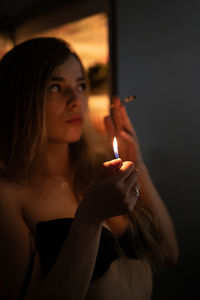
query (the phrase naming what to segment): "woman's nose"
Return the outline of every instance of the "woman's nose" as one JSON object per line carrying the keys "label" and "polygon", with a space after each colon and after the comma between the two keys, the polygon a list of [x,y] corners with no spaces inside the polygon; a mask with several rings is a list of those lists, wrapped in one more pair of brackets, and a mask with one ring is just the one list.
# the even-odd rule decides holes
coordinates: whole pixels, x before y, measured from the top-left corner
{"label": "woman's nose", "polygon": [[80,108],[82,105],[82,100],[81,98],[76,91],[71,91],[69,96],[67,100],[67,108],[71,110],[73,109]]}

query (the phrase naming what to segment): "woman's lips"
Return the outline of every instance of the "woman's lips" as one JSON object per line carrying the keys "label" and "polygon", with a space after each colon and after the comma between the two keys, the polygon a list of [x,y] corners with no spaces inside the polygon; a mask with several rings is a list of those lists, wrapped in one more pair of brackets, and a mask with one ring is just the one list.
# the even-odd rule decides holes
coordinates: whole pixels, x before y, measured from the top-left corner
{"label": "woman's lips", "polygon": [[83,122],[83,117],[79,116],[80,117],[74,117],[67,120],[66,122],[70,124],[77,125],[81,125]]}

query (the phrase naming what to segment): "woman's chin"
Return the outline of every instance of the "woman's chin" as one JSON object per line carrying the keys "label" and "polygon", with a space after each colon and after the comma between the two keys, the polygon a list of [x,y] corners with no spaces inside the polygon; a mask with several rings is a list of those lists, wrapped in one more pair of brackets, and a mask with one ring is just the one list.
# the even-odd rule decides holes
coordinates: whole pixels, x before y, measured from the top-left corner
{"label": "woman's chin", "polygon": [[68,145],[69,144],[78,142],[81,138],[81,136],[78,138],[74,138],[67,141]]}
{"label": "woman's chin", "polygon": [[69,143],[73,143],[77,142],[81,139],[82,135],[82,133],[80,134],[75,134],[70,137],[67,138],[67,142]]}

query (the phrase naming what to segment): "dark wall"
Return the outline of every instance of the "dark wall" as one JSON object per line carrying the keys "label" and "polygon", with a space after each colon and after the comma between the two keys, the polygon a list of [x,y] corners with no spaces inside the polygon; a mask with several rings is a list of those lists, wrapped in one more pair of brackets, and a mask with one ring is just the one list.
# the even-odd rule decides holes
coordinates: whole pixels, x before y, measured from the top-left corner
{"label": "dark wall", "polygon": [[180,249],[180,256],[178,265],[173,269],[163,272],[160,279],[156,284],[153,299],[191,299],[194,292],[199,296],[200,266],[199,260],[200,250],[200,194],[199,190],[200,182],[200,140],[199,136],[200,122],[199,116],[200,112],[199,86],[200,72],[200,0],[171,0],[167,1],[153,0],[116,0],[117,48],[117,78],[120,96],[137,95],[137,101],[127,104],[129,114],[138,134],[144,158],[156,185],[166,204],[174,222]]}
{"label": "dark wall", "polygon": [[0,15],[4,15],[9,17],[19,15],[17,14],[21,13],[24,8],[35,3],[39,2],[41,0],[19,0],[17,1],[13,0],[5,1],[7,0],[3,0],[1,1],[0,2]]}

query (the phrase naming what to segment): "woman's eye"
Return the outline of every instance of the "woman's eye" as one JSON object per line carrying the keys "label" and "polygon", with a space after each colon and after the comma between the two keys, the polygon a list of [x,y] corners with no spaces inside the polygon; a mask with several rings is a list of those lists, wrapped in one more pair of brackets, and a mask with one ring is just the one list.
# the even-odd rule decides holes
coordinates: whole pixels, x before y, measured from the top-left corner
{"label": "woman's eye", "polygon": [[61,90],[61,86],[58,84],[52,84],[52,86],[51,84],[49,88],[50,92],[54,92],[52,93],[56,92],[60,92]]}
{"label": "woman's eye", "polygon": [[78,85],[78,89],[79,91],[83,91],[86,90],[87,86],[87,84],[86,83],[82,83]]}

